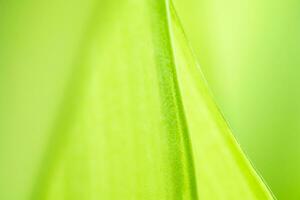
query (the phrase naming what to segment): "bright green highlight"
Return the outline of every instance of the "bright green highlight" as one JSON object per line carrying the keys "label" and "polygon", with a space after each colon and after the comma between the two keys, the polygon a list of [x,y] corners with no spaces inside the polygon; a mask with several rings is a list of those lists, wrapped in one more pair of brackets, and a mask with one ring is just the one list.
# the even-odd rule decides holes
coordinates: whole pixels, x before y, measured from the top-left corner
{"label": "bright green highlight", "polygon": [[[1,47],[1,109],[5,110],[0,115],[1,123],[0,186],[0,199],[16,200],[39,199],[59,200],[108,199],[139,199],[159,200],[180,199],[184,200],[213,199],[273,199],[271,194],[244,156],[212,99],[204,79],[183,33],[174,9],[169,1],[154,0],[102,1],[78,1],[72,2],[54,1],[48,5],[35,1],[28,1],[26,9],[12,2],[7,4],[2,13],[8,21],[1,17],[1,22],[7,29],[0,37],[5,45]],[[18,8],[21,12],[10,12]],[[25,30],[20,37],[19,30]],[[75,7],[69,8],[70,2]]]}
{"label": "bright green highlight", "polygon": [[300,67],[300,44],[299,40],[300,30],[299,22],[300,16],[300,1],[290,0],[252,0],[248,1],[232,0],[225,1],[221,0],[174,0],[174,2],[186,33],[211,89],[220,108],[239,142],[255,167],[264,178],[278,199],[299,200],[300,196],[299,184],[300,180],[300,91]]}

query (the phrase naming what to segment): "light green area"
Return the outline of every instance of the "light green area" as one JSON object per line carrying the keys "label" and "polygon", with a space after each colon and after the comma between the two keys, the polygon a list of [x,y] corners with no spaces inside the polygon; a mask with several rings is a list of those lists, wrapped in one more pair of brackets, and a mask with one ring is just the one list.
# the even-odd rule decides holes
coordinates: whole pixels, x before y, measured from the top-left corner
{"label": "light green area", "polygon": [[13,2],[1,2],[0,23],[3,30],[0,34],[0,82],[0,109],[0,199],[11,200],[47,199],[51,200],[128,199],[158,200],[181,199],[187,200],[206,199],[212,200],[225,199],[231,200],[238,199],[272,199],[271,194],[255,172],[239,148],[225,122],[212,99],[200,70],[183,34],[174,10],[167,1],[158,0],[98,1],[41,1],[29,0],[21,3]]}
{"label": "light green area", "polygon": [[182,98],[188,124],[191,141],[192,142],[198,187],[199,199],[272,199],[272,197],[263,184],[239,148],[228,127],[212,98],[202,73],[199,66],[188,45],[177,18],[175,12],[173,12],[173,26],[175,57],[179,83],[182,93]]}
{"label": "light green area", "polygon": [[262,175],[277,197],[281,199],[298,200],[300,196],[299,184],[300,180],[300,88],[300,55],[300,26],[299,22],[300,16],[300,1],[292,0],[248,0],[244,1],[234,0],[223,1],[219,0],[174,0],[175,6],[182,21],[184,29],[198,59],[219,106],[230,124],[234,134],[258,171]]}

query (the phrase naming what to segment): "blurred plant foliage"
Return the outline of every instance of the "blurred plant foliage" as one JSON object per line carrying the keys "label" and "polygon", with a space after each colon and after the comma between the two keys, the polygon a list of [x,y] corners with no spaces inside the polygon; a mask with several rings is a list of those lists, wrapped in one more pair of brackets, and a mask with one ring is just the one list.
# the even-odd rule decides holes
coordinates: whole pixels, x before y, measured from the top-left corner
{"label": "blurred plant foliage", "polygon": [[[296,73],[290,68],[280,68],[288,53],[284,51],[277,57],[281,62],[271,61],[272,52],[279,52],[284,46],[295,59],[286,60],[287,67],[297,62],[296,53],[287,47],[293,44],[291,37],[287,37],[284,43],[274,43],[274,47],[267,46],[286,33],[296,34],[298,29],[287,30],[275,29],[272,37],[267,37],[267,33],[261,33],[262,29],[273,30],[276,24],[265,26],[273,15],[249,17],[249,26],[245,25],[242,16],[249,16],[242,9],[244,5],[234,4],[237,12],[231,12],[231,4],[222,5],[215,1],[175,0],[175,7],[179,12],[179,18],[169,0],[84,0],[59,0],[45,1],[37,0],[15,1],[0,1],[0,199],[10,200],[45,199],[54,200],[113,199],[231,199],[273,199],[271,194],[240,149],[213,100],[198,64],[199,60],[218,101],[250,156],[279,195],[291,194],[291,199],[298,195],[293,184],[288,190],[278,189],[272,180],[285,180],[284,173],[298,173],[296,169],[277,174],[278,166],[286,166],[286,161],[296,156],[296,138],[288,144],[288,137],[278,137],[284,127],[287,135],[297,126],[297,101],[288,97],[291,90],[297,98]],[[283,23],[296,16],[296,7],[294,12],[281,13],[288,16]],[[286,142],[288,156],[279,148],[280,143]],[[188,36],[187,41],[178,18],[182,20]],[[273,99],[276,91],[281,92],[281,96]],[[277,110],[272,106],[287,105]],[[266,24],[257,24],[264,18]],[[273,82],[272,74],[279,79]],[[250,148],[255,142],[257,149]],[[258,76],[254,79],[248,72]],[[195,50],[195,57],[189,45]],[[243,117],[238,115],[239,108]],[[293,81],[293,85],[284,85]],[[260,85],[254,87],[253,82]]]}
{"label": "blurred plant foliage", "polygon": [[232,0],[227,1],[217,0],[173,0],[188,38],[194,49],[206,78],[217,102],[229,123],[236,137],[258,171],[264,178],[278,199],[289,199],[293,200],[300,199],[299,183],[300,179],[300,91],[300,55],[300,26],[299,22],[300,16],[300,1],[290,0],[248,0],[244,1]]}

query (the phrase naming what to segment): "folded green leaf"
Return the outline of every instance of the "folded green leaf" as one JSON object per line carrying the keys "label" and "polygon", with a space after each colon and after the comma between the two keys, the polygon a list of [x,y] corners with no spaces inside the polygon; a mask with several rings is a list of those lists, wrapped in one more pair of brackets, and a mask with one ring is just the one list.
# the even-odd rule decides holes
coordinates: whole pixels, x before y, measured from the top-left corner
{"label": "folded green leaf", "polygon": [[[50,109],[57,113],[50,122],[52,126],[46,125],[40,132],[44,142],[38,150],[45,153],[40,156],[35,156],[35,165],[31,167],[37,171],[30,182],[33,188],[30,197],[24,192],[16,198],[0,189],[0,196],[9,199],[47,199],[52,200],[113,199],[183,199],[187,200],[202,199],[272,199],[271,195],[240,150],[212,99],[197,64],[185,39],[174,10],[169,1],[155,0],[131,0],[127,1],[101,1],[91,7],[89,20],[79,26],[85,31],[75,37],[80,39],[78,51],[73,54],[73,61],[70,65],[70,80],[64,83],[64,96],[51,101],[62,102]],[[3,129],[5,134],[13,133],[17,137],[21,132],[11,132],[11,127]],[[38,125],[31,120],[26,133],[30,135],[30,129]],[[18,123],[19,118],[10,117],[11,122]],[[23,113],[21,120],[30,116]],[[1,185],[9,179],[0,179]],[[57,57],[59,64],[65,59]],[[49,49],[49,54],[53,53],[56,49]],[[49,40],[54,37],[49,35],[45,40]],[[49,138],[45,133],[50,129]],[[30,139],[25,143],[30,146]],[[11,55],[18,57],[13,51]],[[45,87],[34,86],[40,89]],[[42,100],[41,96],[36,99]]]}

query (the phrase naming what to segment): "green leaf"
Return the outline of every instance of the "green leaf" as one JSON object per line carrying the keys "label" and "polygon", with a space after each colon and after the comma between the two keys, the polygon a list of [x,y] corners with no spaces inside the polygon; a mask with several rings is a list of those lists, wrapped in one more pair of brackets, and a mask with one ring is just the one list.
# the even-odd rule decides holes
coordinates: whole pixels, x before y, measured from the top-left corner
{"label": "green leaf", "polygon": [[[47,30],[55,30],[46,26],[30,25],[38,28],[27,32],[41,37],[40,42],[47,43],[49,48],[41,52],[31,36],[21,38],[25,45],[18,51],[17,43],[12,40],[16,35],[1,36],[9,39],[8,46],[2,47],[1,52],[7,50],[12,42],[15,46],[3,63],[3,71],[8,74],[16,74],[20,76],[13,91],[8,93],[9,84],[2,86],[0,91],[8,95],[7,99],[14,100],[18,97],[23,97],[31,103],[11,101],[7,109],[7,126],[1,126],[2,137],[9,145],[1,147],[1,162],[5,165],[1,167],[0,192],[0,199],[68,199],[72,200],[93,199],[258,199],[272,199],[271,195],[240,150],[225,122],[212,99],[200,70],[183,34],[174,10],[169,1],[154,0],[130,0],[121,2],[109,1],[89,2],[83,5],[78,1],[75,8],[68,11],[72,14],[61,23],[47,15],[57,13],[62,17],[67,3],[58,8],[37,4],[41,11],[32,14],[24,13],[34,21],[38,15],[55,28],[60,28],[54,22],[61,24],[62,32],[57,35],[47,34]],[[15,162],[20,166],[16,171],[7,157],[12,146],[21,143],[26,152],[13,152],[14,158],[25,158]],[[26,62],[18,62],[10,66],[21,71],[22,66],[29,67],[25,71],[30,74],[9,71],[9,64],[14,60],[23,56],[19,52],[26,53]],[[43,68],[48,69],[52,78],[58,72],[58,78],[44,80],[48,84],[37,84],[47,77]],[[4,173],[12,174],[16,172],[22,176],[9,181],[10,177]],[[2,75],[1,79],[5,83],[14,83],[11,75],[6,81]],[[26,139],[20,141],[15,139],[24,134]],[[62,38],[67,39],[62,43],[67,46],[60,50]],[[28,168],[29,174],[21,170],[23,165]],[[24,26],[16,24],[16,29],[20,30]],[[21,187],[24,183],[30,184],[25,189]],[[6,181],[10,182],[9,186],[2,187]],[[55,67],[52,72],[50,67],[57,65],[63,68]],[[64,27],[69,22],[73,22],[72,26]],[[77,26],[76,31],[72,34],[73,26]],[[55,95],[46,101],[49,94]],[[1,122],[6,116],[1,113]],[[75,24],[74,16],[80,23]],[[21,126],[14,129],[15,123]],[[13,188],[12,183],[18,185]],[[79,12],[82,5],[83,11]],[[28,80],[33,77],[33,82]],[[26,124],[21,123],[25,119]]]}
{"label": "green leaf", "polygon": [[228,127],[216,105],[212,99],[205,80],[193,54],[189,47],[182,30],[174,9],[172,9],[173,23],[173,33],[175,54],[177,71],[182,93],[183,104],[185,109],[193,150],[198,188],[199,199],[272,199],[272,195],[268,191],[243,154]]}
{"label": "green leaf", "polygon": [[183,25],[184,29],[197,57],[200,61],[203,72],[215,97],[215,99],[232,129],[235,136],[257,170],[264,178],[278,199],[300,200],[300,191],[298,187],[300,179],[300,159],[299,155],[300,135],[300,89],[300,81],[299,77],[300,71],[300,56],[294,56],[300,53],[299,37],[300,33],[299,19],[300,1],[288,0],[254,0],[248,1],[230,0],[226,1],[220,0],[173,0]]}

